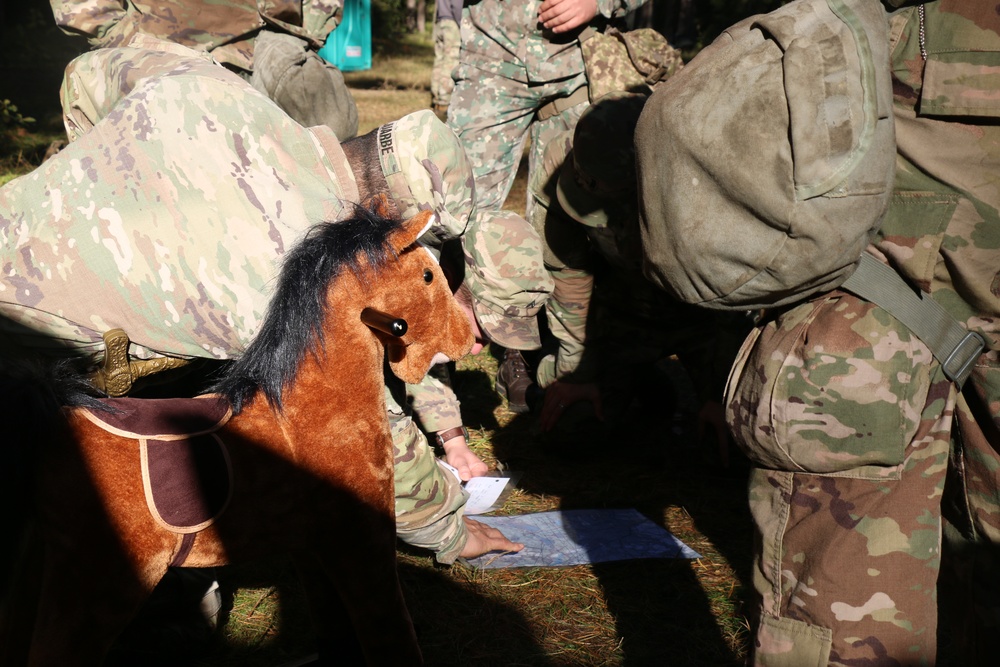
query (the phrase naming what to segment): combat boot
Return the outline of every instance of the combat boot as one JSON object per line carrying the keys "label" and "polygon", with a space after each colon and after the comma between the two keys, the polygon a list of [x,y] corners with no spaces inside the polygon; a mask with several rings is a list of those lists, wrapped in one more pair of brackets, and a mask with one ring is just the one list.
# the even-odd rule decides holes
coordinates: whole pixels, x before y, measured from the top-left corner
{"label": "combat boot", "polygon": [[503,361],[500,365],[497,374],[495,387],[498,394],[508,402],[508,409],[515,413],[529,413],[529,406],[527,400],[528,389],[533,385],[527,365],[520,351],[512,349],[506,349]]}

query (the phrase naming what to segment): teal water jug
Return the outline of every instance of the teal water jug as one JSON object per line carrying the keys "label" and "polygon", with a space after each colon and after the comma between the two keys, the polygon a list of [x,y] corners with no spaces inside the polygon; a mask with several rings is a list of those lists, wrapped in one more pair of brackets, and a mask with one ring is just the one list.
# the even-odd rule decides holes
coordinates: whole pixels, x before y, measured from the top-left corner
{"label": "teal water jug", "polygon": [[342,71],[354,71],[371,69],[372,63],[371,32],[371,11],[370,0],[344,0],[342,20],[336,29],[330,33],[324,45],[319,51],[319,55]]}

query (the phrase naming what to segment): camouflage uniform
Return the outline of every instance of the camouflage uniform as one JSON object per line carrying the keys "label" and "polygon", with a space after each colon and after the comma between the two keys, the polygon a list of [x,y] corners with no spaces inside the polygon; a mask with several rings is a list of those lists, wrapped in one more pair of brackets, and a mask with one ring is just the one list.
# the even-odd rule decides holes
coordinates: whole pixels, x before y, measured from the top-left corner
{"label": "camouflage uniform", "polygon": [[641,381],[648,380],[655,364],[676,353],[688,369],[701,401],[720,401],[725,378],[748,326],[741,315],[710,311],[680,303],[652,285],[642,275],[633,143],[631,139],[646,95],[615,93],[602,97],[585,111],[575,130],[564,133],[546,147],[541,167],[530,179],[528,191],[536,204],[532,221],[544,241],[545,265],[552,275],[555,289],[545,305],[548,327],[557,340],[557,351],[542,358],[537,371],[538,384],[544,388],[559,378],[577,382],[599,381],[608,420],[620,417],[632,397],[652,386]]}
{"label": "camouflage uniform", "polygon": [[[457,131],[473,166],[477,190],[477,206],[484,211],[497,210],[503,205],[515,178],[526,136],[530,133],[529,176],[541,161],[544,148],[553,137],[573,127],[586,105],[585,100],[567,108],[544,120],[535,117],[539,109],[555,99],[568,97],[586,85],[583,60],[578,39],[579,29],[566,34],[555,35],[541,29],[537,19],[541,0],[483,0],[466,5],[461,24],[462,49],[448,116],[449,125]],[[646,0],[596,0],[600,21],[620,17],[643,4]],[[527,214],[530,219],[532,203],[529,199]]]}
{"label": "camouflage uniform", "polygon": [[[132,336],[135,354],[227,359],[239,354],[253,337],[265,311],[280,257],[315,223],[349,216],[358,197],[357,182],[339,142],[327,126],[302,128],[240,77],[212,62],[210,56],[144,35],[133,36],[130,47],[96,50],[70,63],[61,93],[71,144],[34,171],[0,188],[0,237],[3,241],[0,299],[0,331],[9,354],[15,341],[28,348],[59,345],[83,354],[99,352],[102,332],[120,326]],[[437,237],[462,236],[473,206],[472,177],[456,137],[429,110],[412,114],[379,129],[384,170],[399,209],[409,216],[419,207],[436,210],[438,224],[431,230]],[[438,560],[451,563],[464,545],[466,533],[460,516],[465,497],[456,480],[432,462],[425,440],[398,406],[389,405],[397,461],[416,463],[397,467],[397,511],[404,536],[438,551]]]}
{"label": "camouflage uniform", "polygon": [[436,16],[433,31],[434,52],[435,56],[430,86],[432,99],[431,103],[435,110],[439,114],[449,106],[454,84],[452,73],[459,63],[461,40],[459,24],[462,12],[462,0],[437,0],[436,5]]}
{"label": "camouflage uniform", "polygon": [[195,50],[209,52],[217,62],[241,74],[276,102],[299,123],[305,126],[324,124],[330,126],[341,141],[355,136],[358,126],[357,108],[341,72],[318,56],[318,51],[342,18],[342,0],[293,0],[277,4],[263,0],[225,0],[211,3],[197,0],[50,0],[57,25],[67,33],[86,36],[92,48],[101,48],[125,45],[137,34],[145,34],[181,44]]}
{"label": "camouflage uniform", "polygon": [[[939,614],[969,634],[955,645],[967,653],[956,664],[992,664],[990,645],[1000,627],[1000,588],[996,575],[1000,522],[1000,374],[997,352],[1000,315],[1000,125],[996,92],[1000,87],[1000,23],[991,5],[961,0],[943,0],[924,5],[925,21],[915,5],[895,10],[889,20],[898,172],[889,211],[872,250],[969,328],[982,334],[989,345],[961,392],[945,378],[927,346],[880,308],[840,290],[770,315],[746,342],[730,378],[728,416],[735,435],[757,467],[751,475],[750,504],[759,539],[752,578],[761,599],[755,656],[756,665],[935,665],[939,591],[954,594],[960,604],[958,612]],[[957,548],[942,555],[942,532]],[[939,575],[956,577],[950,585],[938,587]]]}

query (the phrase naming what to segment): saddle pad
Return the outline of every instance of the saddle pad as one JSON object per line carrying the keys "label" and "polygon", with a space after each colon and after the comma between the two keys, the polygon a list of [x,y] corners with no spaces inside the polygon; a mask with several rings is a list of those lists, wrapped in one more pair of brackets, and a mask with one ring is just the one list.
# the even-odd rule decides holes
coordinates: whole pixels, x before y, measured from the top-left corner
{"label": "saddle pad", "polygon": [[124,437],[168,440],[215,431],[227,422],[231,416],[231,406],[226,398],[217,394],[208,394],[192,398],[144,399],[136,398],[109,398],[101,400],[112,410],[96,412],[88,409],[82,410],[88,419],[108,431]]}
{"label": "saddle pad", "polygon": [[224,396],[206,395],[194,398],[166,399],[113,398],[103,400],[114,412],[81,410],[88,420],[110,433],[138,441],[144,490],[148,508],[156,521],[166,529],[181,534],[198,532],[211,524],[227,507],[232,491],[232,474],[229,456],[224,444],[215,434],[232,416],[231,408]]}

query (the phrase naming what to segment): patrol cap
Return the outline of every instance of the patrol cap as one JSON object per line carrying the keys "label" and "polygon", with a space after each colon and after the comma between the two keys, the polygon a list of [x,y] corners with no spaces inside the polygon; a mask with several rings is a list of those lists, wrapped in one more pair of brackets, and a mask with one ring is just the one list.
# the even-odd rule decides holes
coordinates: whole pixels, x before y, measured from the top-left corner
{"label": "patrol cap", "polygon": [[479,212],[461,239],[466,264],[464,282],[472,293],[473,309],[481,328],[490,339],[508,348],[521,350],[536,349],[542,345],[536,316],[553,290],[554,282],[543,264],[541,239],[535,229],[525,220],[513,212],[501,211]]}
{"label": "patrol cap", "polygon": [[421,110],[380,126],[377,130],[378,151],[381,169],[402,218],[407,219],[424,210],[433,210],[438,216],[432,230],[441,242],[463,235],[473,213],[475,198],[473,171],[457,135],[430,110]]}
{"label": "patrol cap", "polygon": [[252,85],[273,100],[294,120],[305,127],[324,125],[329,127],[341,142],[356,136],[358,128],[358,113],[355,101],[348,90],[342,72],[321,58],[305,39],[294,35],[264,29],[254,39]]}
{"label": "patrol cap", "polygon": [[576,126],[573,136],[573,150],[560,171],[556,194],[561,207],[571,217],[581,223],[593,227],[607,227],[609,216],[622,215],[635,215],[636,183],[635,154],[633,141],[637,121],[647,99],[646,95],[637,93],[613,92],[603,96],[584,111]]}

